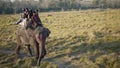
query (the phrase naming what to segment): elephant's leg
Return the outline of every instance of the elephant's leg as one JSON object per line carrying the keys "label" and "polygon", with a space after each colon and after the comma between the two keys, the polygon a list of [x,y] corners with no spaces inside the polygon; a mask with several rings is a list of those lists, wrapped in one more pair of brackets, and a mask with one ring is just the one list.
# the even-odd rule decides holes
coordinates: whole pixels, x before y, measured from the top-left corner
{"label": "elephant's leg", "polygon": [[44,58],[45,54],[46,56],[46,50],[44,45],[43,47],[43,52],[41,58]]}
{"label": "elephant's leg", "polygon": [[17,45],[16,52],[16,54],[20,54],[20,51],[21,45]]}
{"label": "elephant's leg", "polygon": [[46,54],[45,45],[46,39],[47,38],[42,35],[44,34],[42,34],[36,37],[37,41],[39,44],[39,56],[38,60],[37,65],[40,66],[41,61],[44,57]]}
{"label": "elephant's leg", "polygon": [[35,53],[36,56],[36,59],[38,59],[39,55],[39,45],[36,41],[35,50],[36,55]]}
{"label": "elephant's leg", "polygon": [[31,45],[26,45],[27,47],[28,56],[32,56],[32,52],[30,46]]}
{"label": "elephant's leg", "polygon": [[38,59],[39,53],[39,44],[38,43],[34,43],[36,44],[32,45],[34,52],[36,59]]}
{"label": "elephant's leg", "polygon": [[38,59],[39,53],[39,46],[37,45],[39,45],[36,41],[36,39],[35,41],[32,37],[30,40],[30,45],[32,46],[36,59]]}
{"label": "elephant's leg", "polygon": [[16,54],[20,54],[21,43],[20,36],[17,35],[17,45],[16,50]]}
{"label": "elephant's leg", "polygon": [[39,67],[42,59],[43,52],[43,49],[41,44],[39,44],[39,54],[37,62],[37,64]]}

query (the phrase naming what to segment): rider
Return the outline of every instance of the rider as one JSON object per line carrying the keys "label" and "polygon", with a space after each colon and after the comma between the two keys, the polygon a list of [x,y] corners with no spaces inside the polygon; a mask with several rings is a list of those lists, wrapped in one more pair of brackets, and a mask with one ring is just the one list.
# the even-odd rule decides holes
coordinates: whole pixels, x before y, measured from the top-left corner
{"label": "rider", "polygon": [[29,28],[34,29],[38,27],[39,26],[43,26],[38,14],[38,10],[33,11],[32,9],[24,8],[23,11],[24,11],[23,14],[19,20],[16,24],[18,24],[24,20],[26,17],[27,19],[28,25],[27,23],[26,29]]}
{"label": "rider", "polygon": [[40,19],[38,14],[38,10],[36,10],[33,12],[33,16],[32,17],[35,24],[36,22],[37,26],[35,27],[39,26],[43,26],[43,25]]}
{"label": "rider", "polygon": [[28,15],[27,20],[28,18],[27,23],[26,29],[29,28],[33,29],[33,30],[37,28],[39,26],[43,27],[43,26],[38,14],[38,11],[35,10],[34,12],[32,9],[29,9]]}
{"label": "rider", "polygon": [[28,8],[24,8],[22,9],[23,11],[23,15],[21,15],[21,17],[16,24],[18,24],[23,21],[23,19],[27,18],[28,14]]}
{"label": "rider", "polygon": [[38,21],[41,25],[42,26],[43,26],[40,18],[39,17],[38,10],[35,10],[36,16],[37,14]]}

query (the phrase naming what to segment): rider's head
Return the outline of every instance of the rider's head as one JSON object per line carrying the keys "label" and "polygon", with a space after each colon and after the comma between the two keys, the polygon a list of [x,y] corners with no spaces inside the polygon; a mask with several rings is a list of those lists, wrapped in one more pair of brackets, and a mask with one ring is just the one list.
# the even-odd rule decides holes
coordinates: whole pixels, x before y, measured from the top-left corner
{"label": "rider's head", "polygon": [[33,13],[32,9],[29,9],[29,17],[31,18]]}
{"label": "rider's head", "polygon": [[25,13],[26,13],[25,10],[25,8],[22,8],[22,12]]}
{"label": "rider's head", "polygon": [[26,13],[28,11],[30,10],[27,8],[25,8]]}
{"label": "rider's head", "polygon": [[33,17],[36,17],[38,14],[36,11],[33,11]]}
{"label": "rider's head", "polygon": [[37,12],[38,12],[38,9],[34,10]]}

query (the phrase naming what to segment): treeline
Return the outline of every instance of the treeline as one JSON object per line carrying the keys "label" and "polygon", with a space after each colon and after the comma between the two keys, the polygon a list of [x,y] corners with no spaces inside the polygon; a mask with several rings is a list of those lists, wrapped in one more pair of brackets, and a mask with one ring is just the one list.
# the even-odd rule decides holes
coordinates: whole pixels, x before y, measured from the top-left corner
{"label": "treeline", "polygon": [[66,11],[75,10],[90,9],[100,8],[104,9],[109,8],[120,8],[120,0],[37,0],[39,1],[33,0],[13,0],[15,1],[7,0],[0,0],[0,14],[6,14],[15,13],[19,13],[23,11],[20,9],[25,8],[39,9],[41,12],[54,11]]}

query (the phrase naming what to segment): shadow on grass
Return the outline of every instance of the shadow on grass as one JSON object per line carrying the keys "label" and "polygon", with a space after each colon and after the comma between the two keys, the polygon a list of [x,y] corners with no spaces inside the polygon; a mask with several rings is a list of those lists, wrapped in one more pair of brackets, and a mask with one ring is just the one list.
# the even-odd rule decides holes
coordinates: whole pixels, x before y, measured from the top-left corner
{"label": "shadow on grass", "polygon": [[[56,56],[49,57],[46,59],[45,60],[53,62],[57,59],[60,59],[66,56],[72,56],[77,57],[78,55],[80,60],[81,57],[84,57],[84,55],[82,56],[79,55],[86,54],[85,56],[87,55],[92,62],[97,64],[96,61],[99,57],[103,57],[102,58],[104,60],[99,60],[104,62],[106,62],[102,64],[98,64],[98,65],[100,68],[104,68],[107,67],[106,63],[107,64],[108,64],[108,68],[109,67],[113,67],[112,63],[115,64],[113,63],[115,62],[119,62],[120,60],[120,59],[118,59],[119,54],[120,56],[120,47],[119,43],[120,45],[120,40],[117,40],[109,42],[99,41],[94,43],[94,42],[89,43],[85,42],[89,40],[88,39],[79,37],[79,36],[73,38],[77,40],[67,40],[71,37],[65,38],[55,39],[48,41],[47,46],[49,46],[49,48],[47,48],[48,53],[54,52],[64,51],[61,53],[59,54],[54,55]],[[113,55],[118,57],[113,58],[115,59],[115,61],[113,62],[111,59],[114,59],[112,58],[109,58],[109,55],[113,53],[115,53],[115,55]],[[67,53],[65,52],[63,52],[67,50],[68,49],[72,50],[71,51]],[[104,57],[101,56],[106,56],[108,55],[107,59],[106,61],[105,57]],[[50,48],[52,48],[51,50],[50,52]],[[70,58],[72,57],[68,57],[68,59]],[[111,65],[111,66],[109,65],[110,63]],[[115,66],[114,68],[116,68]],[[82,44],[79,44],[80,43]]]}
{"label": "shadow on grass", "polygon": [[[103,55],[108,55],[112,53],[120,54],[120,40],[118,40],[110,42],[98,41],[97,43],[91,42],[90,44],[85,41],[87,41],[89,40],[85,37],[76,36],[75,38],[74,36],[72,40],[70,39],[71,37],[56,39],[48,40],[47,45],[47,52],[50,53],[54,52],[58,53],[56,55],[51,57],[47,57],[44,61],[51,62],[57,62],[58,64],[62,62],[62,64],[67,65],[71,65],[71,61],[74,60],[75,60],[74,58],[69,61],[63,62],[59,60],[62,58],[68,56],[68,59],[64,59],[67,60],[71,58],[71,56],[74,56],[76,58],[77,55],[79,59],[76,59],[79,61],[80,58],[84,57],[84,55],[83,56],[78,56],[83,54],[89,54],[88,53],[88,52],[92,55],[88,55],[91,61],[95,63],[97,58],[101,57]],[[4,50],[8,51],[15,50],[16,44],[15,42],[10,42],[4,45],[0,49],[6,51]],[[12,54],[11,56],[10,53],[6,53],[8,54],[8,56],[4,54],[2,54],[0,55],[1,57],[1,59],[7,59],[8,57],[7,63],[11,62],[11,60],[16,61],[14,60],[13,60],[15,57],[17,61],[18,57],[16,58],[15,55]],[[101,68],[105,68],[105,64],[107,64],[107,63],[103,64],[99,64],[97,65]],[[66,52],[69,48],[70,52]],[[13,62],[12,64],[8,64],[8,66],[11,65],[13,65]],[[9,56],[10,55],[10,57],[14,57],[12,58],[8,58]],[[106,63],[106,60],[107,59],[103,59],[103,61],[105,60]],[[115,63],[120,60],[120,59],[118,61],[117,59]],[[0,64],[4,65],[4,61],[3,63]],[[61,52],[61,53],[58,52],[62,51]],[[95,52],[98,51],[100,52]],[[2,55],[3,55],[4,55],[3,57]],[[108,62],[108,59],[107,60]]]}
{"label": "shadow on grass", "polygon": [[[72,40],[74,41],[68,40],[66,40],[70,38],[65,38],[55,39],[48,41],[47,44],[48,48],[46,49],[54,48],[53,51],[57,50],[55,49],[64,50],[70,48],[73,52],[72,53],[80,52],[84,53],[89,52],[94,52],[96,50],[105,51],[109,53],[116,52],[114,53],[118,53],[120,49],[120,45],[118,44],[120,44],[120,40],[118,40],[110,42],[99,41],[94,43],[95,42],[91,42],[90,44],[86,42],[83,42],[85,41],[89,41],[86,39],[87,40],[83,39],[85,40],[81,39],[82,38],[78,36],[74,38],[78,40]],[[81,40],[83,40],[83,41],[82,43]],[[77,44],[80,43],[82,44]],[[57,47],[59,48],[56,48]]]}

